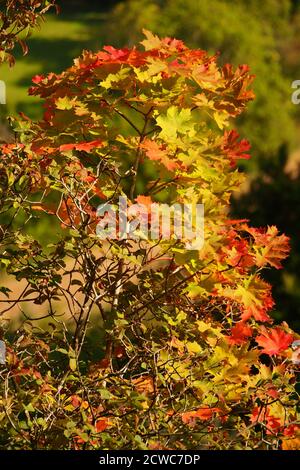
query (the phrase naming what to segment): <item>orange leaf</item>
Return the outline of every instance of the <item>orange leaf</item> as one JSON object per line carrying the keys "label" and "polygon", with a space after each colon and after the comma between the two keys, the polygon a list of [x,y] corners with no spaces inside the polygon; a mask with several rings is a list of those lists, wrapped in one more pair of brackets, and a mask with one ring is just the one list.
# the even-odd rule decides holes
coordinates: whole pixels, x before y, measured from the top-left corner
{"label": "orange leaf", "polygon": [[227,341],[231,344],[237,344],[237,345],[245,343],[249,337],[251,337],[253,331],[250,326],[246,324],[243,322],[238,322],[231,330],[231,335],[227,337]]}
{"label": "orange leaf", "polygon": [[267,231],[264,229],[250,228],[246,226],[244,229],[253,236],[255,245],[254,245],[256,264],[258,267],[262,267],[268,264],[278,269],[282,268],[281,261],[282,260],[287,257],[290,249],[289,246],[289,238],[285,235],[278,235],[278,229],[274,226],[267,227]]}
{"label": "orange leaf", "polygon": [[262,334],[257,337],[256,342],[263,348],[262,352],[271,356],[280,354],[283,351],[287,349],[293,340],[293,336],[291,334],[285,333],[280,327],[276,327],[269,331],[265,328],[261,328]]}
{"label": "orange leaf", "polygon": [[98,148],[103,146],[103,142],[100,140],[95,140],[93,141],[88,142],[74,143],[64,144],[59,147],[59,150],[62,152],[69,151],[73,150],[84,151],[88,153],[92,151],[94,148]]}
{"label": "orange leaf", "polygon": [[282,445],[282,450],[289,450],[291,451],[300,450],[300,437],[298,437],[296,438],[283,440]]}
{"label": "orange leaf", "polygon": [[274,416],[270,413],[269,407],[262,408],[256,407],[253,410],[250,418],[252,423],[265,423],[267,427],[267,434],[272,434],[280,432],[281,428],[281,423],[279,418]]}
{"label": "orange leaf", "polygon": [[[182,420],[184,424],[194,425],[197,418],[198,419],[205,421],[210,420],[214,415],[222,413],[222,409],[215,407],[210,408],[208,407],[206,408],[200,408],[197,410],[182,413],[181,416]],[[224,416],[222,418],[224,421]]]}
{"label": "orange leaf", "polygon": [[179,163],[170,158],[168,151],[164,145],[159,145],[155,140],[145,139],[141,145],[141,147],[145,152],[148,158],[153,161],[158,161],[161,163],[170,171],[174,170],[180,167]]}
{"label": "orange leaf", "polygon": [[139,378],[135,379],[133,379],[133,382],[136,389],[139,393],[144,394],[153,393],[154,391],[154,387],[153,378],[149,376],[140,376]]}
{"label": "orange leaf", "polygon": [[95,431],[98,433],[103,431],[107,428],[109,423],[107,418],[101,418],[97,420],[95,424]]}

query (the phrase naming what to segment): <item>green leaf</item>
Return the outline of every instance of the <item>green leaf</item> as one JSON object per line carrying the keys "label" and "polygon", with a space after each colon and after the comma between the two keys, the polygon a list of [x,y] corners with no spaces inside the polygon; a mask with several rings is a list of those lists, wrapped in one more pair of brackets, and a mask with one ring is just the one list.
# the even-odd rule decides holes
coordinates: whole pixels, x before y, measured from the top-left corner
{"label": "green leaf", "polygon": [[100,395],[103,400],[108,400],[113,398],[114,396],[106,389],[100,389],[99,391]]}
{"label": "green leaf", "polygon": [[194,135],[194,124],[191,124],[192,119],[191,114],[191,110],[187,108],[180,109],[175,106],[170,106],[167,111],[167,114],[162,114],[158,116],[156,120],[159,127],[161,127],[160,137],[167,141],[172,141],[176,140],[178,134],[184,134],[188,133],[190,135]]}
{"label": "green leaf", "polygon": [[58,348],[57,351],[62,353],[63,354],[69,355],[69,353],[66,349],[62,348]]}
{"label": "green leaf", "polygon": [[32,403],[27,404],[29,405],[24,405],[24,409],[28,411],[29,412],[35,412],[35,408],[33,407]]}

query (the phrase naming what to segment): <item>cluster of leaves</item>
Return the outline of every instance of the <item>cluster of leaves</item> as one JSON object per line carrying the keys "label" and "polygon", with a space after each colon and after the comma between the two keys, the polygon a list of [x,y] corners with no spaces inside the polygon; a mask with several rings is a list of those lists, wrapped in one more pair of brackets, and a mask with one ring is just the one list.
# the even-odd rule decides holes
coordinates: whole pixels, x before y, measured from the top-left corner
{"label": "cluster of leaves", "polygon": [[163,2],[159,0],[128,0],[118,2],[109,14],[103,29],[106,41],[113,39],[115,45],[131,44],[140,39],[142,27],[146,27],[158,34],[182,38],[191,47],[200,47],[212,52],[220,51],[220,61],[237,65],[246,60],[257,79],[254,85],[256,100],[250,104],[247,114],[238,119],[237,123],[241,132],[249,138],[253,147],[253,157],[248,167],[255,169],[260,168],[262,160],[275,160],[280,146],[294,141],[295,131],[293,120],[295,110],[290,101],[290,85],[297,75],[295,70],[291,73],[288,69],[287,61],[289,50],[287,44],[293,39],[298,45],[299,39],[293,21],[294,2],[290,0],[266,0],[262,3],[258,0],[232,0],[228,2],[221,0],[167,0]]}
{"label": "cluster of leaves", "polygon": [[25,55],[29,51],[25,41],[31,31],[31,29],[37,26],[45,13],[55,5],[55,0],[1,0],[0,5],[0,62],[7,61],[10,65],[14,65],[15,59],[11,52],[15,48],[16,42],[20,45]]}
{"label": "cluster of leaves", "polygon": [[[8,305],[1,312],[4,319],[10,319],[10,307],[17,304],[23,312],[24,325],[8,343],[8,362],[1,372],[3,393],[0,404],[1,446],[6,448],[115,449],[122,448],[159,449],[270,449],[299,447],[299,418],[297,384],[298,351],[293,349],[297,335],[285,324],[274,326],[270,314],[273,304],[270,286],[261,277],[262,269],[270,267],[279,268],[288,251],[288,239],[273,227],[257,229],[249,226],[245,220],[229,220],[230,195],[242,184],[243,176],[236,168],[237,159],[249,158],[249,143],[228,127],[231,119],[237,117],[253,97],[248,66],[218,66],[215,58],[202,50],[190,50],[180,40],[158,37],[145,30],[144,48],[116,49],[110,46],[97,53],[85,52],[63,73],[35,77],[30,93],[44,98],[45,118],[36,123],[25,117],[16,124],[17,142],[1,146],[1,261],[8,273],[25,282],[25,287],[17,299],[4,285],[1,289]],[[130,205],[137,201],[148,205],[156,202],[205,204],[205,242],[202,249],[187,249],[184,240],[144,237],[101,240],[96,234],[97,206],[102,203],[118,204],[119,196],[127,196]],[[39,219],[42,214],[61,226],[59,243],[42,246],[29,234],[30,224]],[[102,332],[97,344],[98,360],[90,349],[90,333],[97,328]],[[40,316],[29,315],[23,305],[40,305]],[[34,327],[34,322],[49,319],[48,332]]]}

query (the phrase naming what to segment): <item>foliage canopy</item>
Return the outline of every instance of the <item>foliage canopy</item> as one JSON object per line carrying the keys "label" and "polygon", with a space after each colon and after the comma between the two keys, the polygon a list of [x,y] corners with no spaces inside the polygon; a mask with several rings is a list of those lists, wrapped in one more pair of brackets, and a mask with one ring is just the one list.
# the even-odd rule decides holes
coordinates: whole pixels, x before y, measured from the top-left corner
{"label": "foliage canopy", "polygon": [[[24,323],[10,342],[7,334],[8,362],[1,372],[0,447],[30,449],[36,448],[179,449],[260,449],[293,448],[299,446],[299,428],[297,422],[296,360],[292,345],[297,336],[286,324],[273,326],[270,314],[273,304],[270,286],[262,279],[262,269],[269,267],[279,269],[288,252],[288,239],[273,227],[257,229],[249,226],[245,220],[229,220],[230,195],[241,185],[243,177],[236,167],[237,160],[249,157],[249,143],[228,126],[254,97],[251,87],[252,79],[247,66],[218,65],[215,58],[202,50],[187,48],[181,40],[159,37],[145,30],[144,48],[117,49],[108,46],[96,53],[86,51],[63,73],[35,77],[30,93],[44,99],[45,115],[39,123],[24,117],[15,126],[16,142],[1,146],[1,261],[8,273],[27,283],[18,299],[3,286],[9,305],[33,302],[41,307],[39,319],[49,322],[47,328],[23,311]],[[205,244],[201,250],[187,250],[182,241],[172,237],[168,240],[100,240],[94,232],[98,221],[96,209],[101,201],[116,204],[121,194],[131,201],[205,204]],[[29,234],[30,223],[39,220],[40,214],[46,214],[55,227],[61,225],[58,242],[44,247]],[[102,332],[96,348],[102,355],[97,361],[89,345],[89,335],[94,328]],[[3,309],[2,316],[9,319],[9,309]]]}

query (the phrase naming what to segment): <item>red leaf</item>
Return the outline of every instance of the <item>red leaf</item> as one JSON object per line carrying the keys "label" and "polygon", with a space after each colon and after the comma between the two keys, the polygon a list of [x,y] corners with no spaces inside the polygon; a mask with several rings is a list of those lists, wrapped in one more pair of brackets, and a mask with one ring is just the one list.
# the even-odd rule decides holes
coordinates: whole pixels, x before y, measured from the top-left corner
{"label": "red leaf", "polygon": [[238,159],[249,159],[251,154],[246,153],[250,148],[250,144],[245,138],[238,142],[239,134],[234,130],[230,131],[225,131],[223,138],[222,150],[223,150],[225,154],[229,157],[230,163],[231,166],[235,166]]}
{"label": "red leaf", "polygon": [[43,75],[37,75],[33,77],[32,80],[33,83],[38,84],[45,78]]}
{"label": "red leaf", "polygon": [[74,408],[78,408],[80,405],[82,401],[82,399],[77,395],[72,395],[71,398],[71,403]]}
{"label": "red leaf", "polygon": [[281,426],[280,419],[270,414],[270,412],[269,408],[259,408],[257,407],[253,409],[252,414],[250,418],[252,423],[265,423],[267,427],[267,434],[272,434],[277,433],[281,430]]}
{"label": "red leaf", "polygon": [[300,429],[300,426],[297,424],[290,424],[289,426],[284,429],[284,435],[286,436],[293,437],[297,434]]}
{"label": "red leaf", "polygon": [[293,341],[293,337],[291,334],[285,333],[280,327],[276,327],[269,331],[265,328],[261,328],[262,334],[257,337],[256,342],[264,349],[260,352],[267,354],[271,356],[280,354],[281,352],[286,350]]}
{"label": "red leaf", "polygon": [[235,344],[239,345],[244,343],[246,342],[248,338],[252,336],[253,331],[250,326],[243,322],[238,322],[231,330],[231,335],[227,337],[227,341],[231,344]]}
{"label": "red leaf", "polygon": [[48,207],[44,204],[35,204],[31,206],[31,208],[32,210],[45,212],[45,213],[54,215],[56,212]]}

